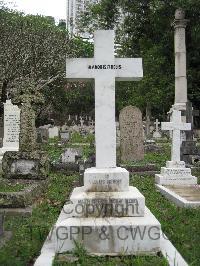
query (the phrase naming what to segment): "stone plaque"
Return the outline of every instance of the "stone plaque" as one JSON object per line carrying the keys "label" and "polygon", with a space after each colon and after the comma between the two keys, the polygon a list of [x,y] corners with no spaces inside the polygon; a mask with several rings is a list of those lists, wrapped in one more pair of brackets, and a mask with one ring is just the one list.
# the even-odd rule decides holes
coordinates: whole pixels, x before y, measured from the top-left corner
{"label": "stone plaque", "polygon": [[38,168],[38,164],[37,161],[31,160],[25,160],[21,159],[21,160],[14,161],[11,166],[11,174],[17,174],[26,175],[30,174],[34,175],[36,172]]}
{"label": "stone plaque", "polygon": [[144,147],[143,132],[142,113],[137,107],[129,106],[123,109],[120,113],[119,120],[120,124],[121,144],[120,142],[121,154],[121,160],[123,161],[127,161],[142,160],[144,157]]}
{"label": "stone plaque", "polygon": [[3,147],[9,147],[18,148],[19,146],[19,141],[20,123],[20,110],[17,106],[12,104],[10,100],[7,100],[5,104],[4,105],[4,132]]}
{"label": "stone plaque", "polygon": [[70,139],[70,135],[69,131],[64,131],[60,132],[60,134],[61,140],[66,141],[68,141]]}

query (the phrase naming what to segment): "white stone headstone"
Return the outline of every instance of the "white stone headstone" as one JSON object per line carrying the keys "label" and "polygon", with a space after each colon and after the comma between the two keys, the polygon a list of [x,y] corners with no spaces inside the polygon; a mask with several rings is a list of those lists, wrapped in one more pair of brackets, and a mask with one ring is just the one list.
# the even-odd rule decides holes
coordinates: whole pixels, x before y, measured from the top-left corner
{"label": "white stone headstone", "polygon": [[48,129],[49,133],[49,138],[54,138],[59,136],[59,128],[57,127],[53,127]]}
{"label": "white stone headstone", "polygon": [[4,131],[3,146],[0,150],[2,156],[6,151],[18,151],[19,149],[19,143],[20,123],[20,110],[18,107],[18,106],[12,104],[11,100],[7,100],[5,104],[4,102]]}
{"label": "white stone headstone", "polygon": [[[90,254],[109,255],[152,253],[160,251],[160,237],[155,240],[154,236],[161,233],[160,224],[147,208],[145,208],[145,198],[136,188],[129,186],[129,174],[127,170],[116,166],[116,136],[115,113],[115,80],[137,80],[141,79],[143,75],[142,64],[142,59],[137,59],[115,58],[114,53],[114,31],[95,31],[95,58],[67,59],[67,78],[76,80],[79,79],[95,79],[95,127],[96,149],[96,167],[92,167],[85,170],[84,175],[84,186],[74,189],[70,197],[70,203],[65,205],[59,219],[54,228],[55,232],[63,235],[63,231],[68,232],[75,226],[80,232],[87,227],[91,231],[82,239],[80,233],[73,239],[64,239],[56,235],[55,244],[56,252],[62,253],[74,249],[74,241],[81,241],[84,247]],[[131,228],[138,228],[142,231],[147,228],[145,235],[141,238],[137,237],[134,241],[129,233]],[[89,212],[83,212],[78,214],[75,210],[78,205],[82,205],[84,210],[89,204]],[[120,215],[113,211],[115,207],[120,204],[124,213]],[[102,229],[109,236],[106,240],[100,237]],[[122,227],[122,237],[127,235],[126,240],[119,237],[118,231]],[[149,237],[148,233],[150,228],[154,228]],[[103,213],[98,212],[99,207],[104,209]],[[129,211],[127,203],[132,205]]]}

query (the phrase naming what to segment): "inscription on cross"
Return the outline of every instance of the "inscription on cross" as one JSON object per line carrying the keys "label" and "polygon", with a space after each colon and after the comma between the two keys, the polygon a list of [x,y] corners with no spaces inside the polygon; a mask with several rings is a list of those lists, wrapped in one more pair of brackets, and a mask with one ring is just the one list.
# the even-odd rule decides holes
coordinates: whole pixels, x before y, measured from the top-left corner
{"label": "inscription on cross", "polygon": [[95,130],[96,152],[96,168],[111,168],[116,167],[116,138],[115,115],[115,81],[135,81],[140,80],[143,76],[142,59],[140,58],[132,59],[134,58],[115,58],[114,53],[114,31],[109,30],[107,31],[96,31],[94,35],[94,58],[67,59],[66,66],[66,76],[68,79],[77,80],[81,80],[90,79],[95,80]]}
{"label": "inscription on cross", "polygon": [[173,110],[172,116],[172,120],[171,122],[167,122],[161,123],[161,129],[164,130],[168,130],[173,132],[172,139],[172,154],[171,152],[172,159],[170,160],[178,162],[180,161],[180,156],[181,138],[181,131],[187,131],[191,130],[191,124],[189,123],[183,123],[181,119],[181,111],[175,110]]}

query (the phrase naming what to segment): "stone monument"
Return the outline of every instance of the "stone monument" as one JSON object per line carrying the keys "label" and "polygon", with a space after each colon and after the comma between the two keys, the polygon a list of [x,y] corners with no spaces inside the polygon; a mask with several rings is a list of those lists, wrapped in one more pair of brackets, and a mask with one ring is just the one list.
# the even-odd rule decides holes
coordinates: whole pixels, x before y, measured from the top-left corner
{"label": "stone monument", "polygon": [[160,123],[157,118],[155,123],[154,123],[156,127],[155,131],[153,133],[153,138],[158,139],[162,137],[159,131],[159,127]]}
{"label": "stone monument", "polygon": [[181,137],[181,130],[187,131],[191,130],[191,124],[189,123],[183,123],[181,119],[181,112],[177,110],[173,110],[172,118],[172,122],[169,122],[161,123],[161,129],[164,130],[170,130],[173,132],[172,135],[172,142],[171,161],[167,161],[166,166],[161,168],[161,174],[156,174],[155,176],[155,180],[157,184],[164,185],[188,185],[197,184],[197,178],[191,175],[191,169],[189,168],[185,168],[185,162],[180,160]]}
{"label": "stone monument", "polygon": [[12,100],[7,100],[5,104],[4,102],[4,131],[3,146],[0,150],[0,161],[2,161],[3,156],[6,151],[18,151],[19,149],[19,142],[20,122],[20,110],[17,105],[13,105],[11,101]]}
{"label": "stone monument", "polygon": [[49,168],[49,164],[48,157],[45,153],[38,150],[37,147],[37,134],[35,124],[35,113],[33,109],[32,104],[39,103],[41,99],[40,95],[29,94],[27,89],[26,93],[19,96],[18,100],[20,101],[21,105],[21,116],[19,144],[19,152],[5,152],[2,162],[3,178],[24,179],[43,179],[47,178]]}
{"label": "stone monument", "polygon": [[[94,58],[67,59],[67,78],[76,80],[83,79],[90,79],[95,80],[95,130],[96,152],[96,167],[92,168],[86,169],[84,173],[84,186],[75,188],[72,193],[70,199],[70,203],[66,204],[63,209],[59,219],[54,228],[55,246],[57,252],[60,253],[73,250],[75,246],[75,242],[81,242],[85,249],[91,254],[107,255],[134,254],[154,254],[160,250],[160,239],[157,235],[161,233],[160,224],[152,214],[145,206],[145,197],[134,187],[129,187],[129,174],[127,170],[116,166],[116,136],[115,113],[115,80],[139,80],[143,77],[142,59],[122,58],[115,58],[114,53],[114,31],[109,30],[107,31],[96,31],[94,37]],[[144,233],[142,240],[137,232],[134,242],[130,233],[138,228]],[[72,237],[67,237],[67,232],[71,232],[75,232]],[[79,205],[83,207],[82,211],[78,210]],[[102,211],[98,211],[99,207]]]}
{"label": "stone monument", "polygon": [[119,118],[120,126],[120,142],[121,156],[121,160],[125,162],[128,161],[136,161],[144,159],[144,148],[143,129],[142,114],[140,110],[136,107],[131,106],[127,106],[121,110]]}
{"label": "stone monument", "polygon": [[173,107],[174,109],[179,110],[186,110],[187,96],[187,86],[186,65],[186,51],[185,30],[188,22],[189,21],[185,19],[185,11],[180,8],[176,10],[175,15],[175,19],[172,25],[173,25],[175,30],[174,34],[175,50],[175,103]]}

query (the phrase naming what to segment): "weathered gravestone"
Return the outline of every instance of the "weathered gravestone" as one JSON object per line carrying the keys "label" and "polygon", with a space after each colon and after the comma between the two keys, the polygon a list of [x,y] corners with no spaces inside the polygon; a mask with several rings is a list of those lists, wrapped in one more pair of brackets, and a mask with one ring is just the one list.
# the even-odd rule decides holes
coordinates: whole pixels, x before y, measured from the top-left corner
{"label": "weathered gravestone", "polygon": [[82,156],[82,149],[78,148],[68,148],[62,153],[61,158],[61,162],[64,163],[76,163],[78,159]]}
{"label": "weathered gravestone", "polygon": [[[90,79],[95,80],[95,130],[96,152],[96,167],[86,169],[84,173],[84,186],[75,188],[70,197],[70,203],[65,205],[59,219],[54,227],[54,240],[56,252],[60,253],[73,250],[75,246],[75,242],[80,242],[90,254],[108,255],[133,254],[154,254],[160,251],[160,238],[156,237],[161,233],[161,228],[160,224],[152,214],[145,206],[145,200],[143,195],[134,187],[129,186],[129,174],[127,170],[116,166],[116,136],[115,113],[115,80],[139,80],[143,77],[142,63],[142,59],[122,58],[115,58],[114,54],[114,31],[111,30],[107,31],[99,31],[95,32],[94,39],[95,47],[94,58],[67,59],[67,78],[76,80],[83,79]],[[129,232],[139,227],[144,232],[142,239],[138,237],[133,241]],[[73,238],[66,237],[66,232],[70,232],[75,227],[77,233]],[[87,228],[89,233],[83,236],[82,231]],[[82,207],[82,211],[78,213],[77,210],[78,205]],[[121,212],[116,209],[120,203]],[[101,237],[106,231],[107,238]],[[98,212],[99,207],[102,211]],[[151,230],[151,236],[148,234]]]}
{"label": "weathered gravestone", "polygon": [[70,132],[68,130],[64,130],[60,132],[60,137],[62,142],[66,142],[70,140]]}
{"label": "weathered gravestone", "polygon": [[144,157],[144,147],[143,130],[142,113],[137,107],[129,106],[121,110],[119,118],[120,126],[120,134],[121,160],[124,161],[131,161],[142,160]]}
{"label": "weathered gravestone", "polygon": [[24,179],[43,179],[47,178],[49,168],[49,164],[48,157],[45,153],[38,150],[37,147],[37,135],[35,125],[35,113],[33,109],[31,104],[41,101],[37,97],[29,94],[25,94],[18,98],[22,102],[21,111],[21,116],[19,146],[19,152],[6,152],[3,157],[2,164],[3,175],[5,178]]}
{"label": "weathered gravestone", "polygon": [[42,142],[46,142],[44,143],[48,142],[49,138],[49,128],[52,126],[49,124],[47,125],[41,126],[38,128],[37,129],[37,142],[41,143]]}
{"label": "weathered gravestone", "polygon": [[19,149],[19,142],[20,122],[20,110],[18,107],[18,106],[12,104],[11,100],[7,100],[5,104],[4,102],[4,131],[3,146],[0,150],[0,160],[2,160],[3,156],[3,154],[7,151],[18,151]]}
{"label": "weathered gravestone", "polygon": [[59,136],[59,129],[56,125],[55,127],[50,127],[48,130],[49,134],[49,138],[51,139]]}

